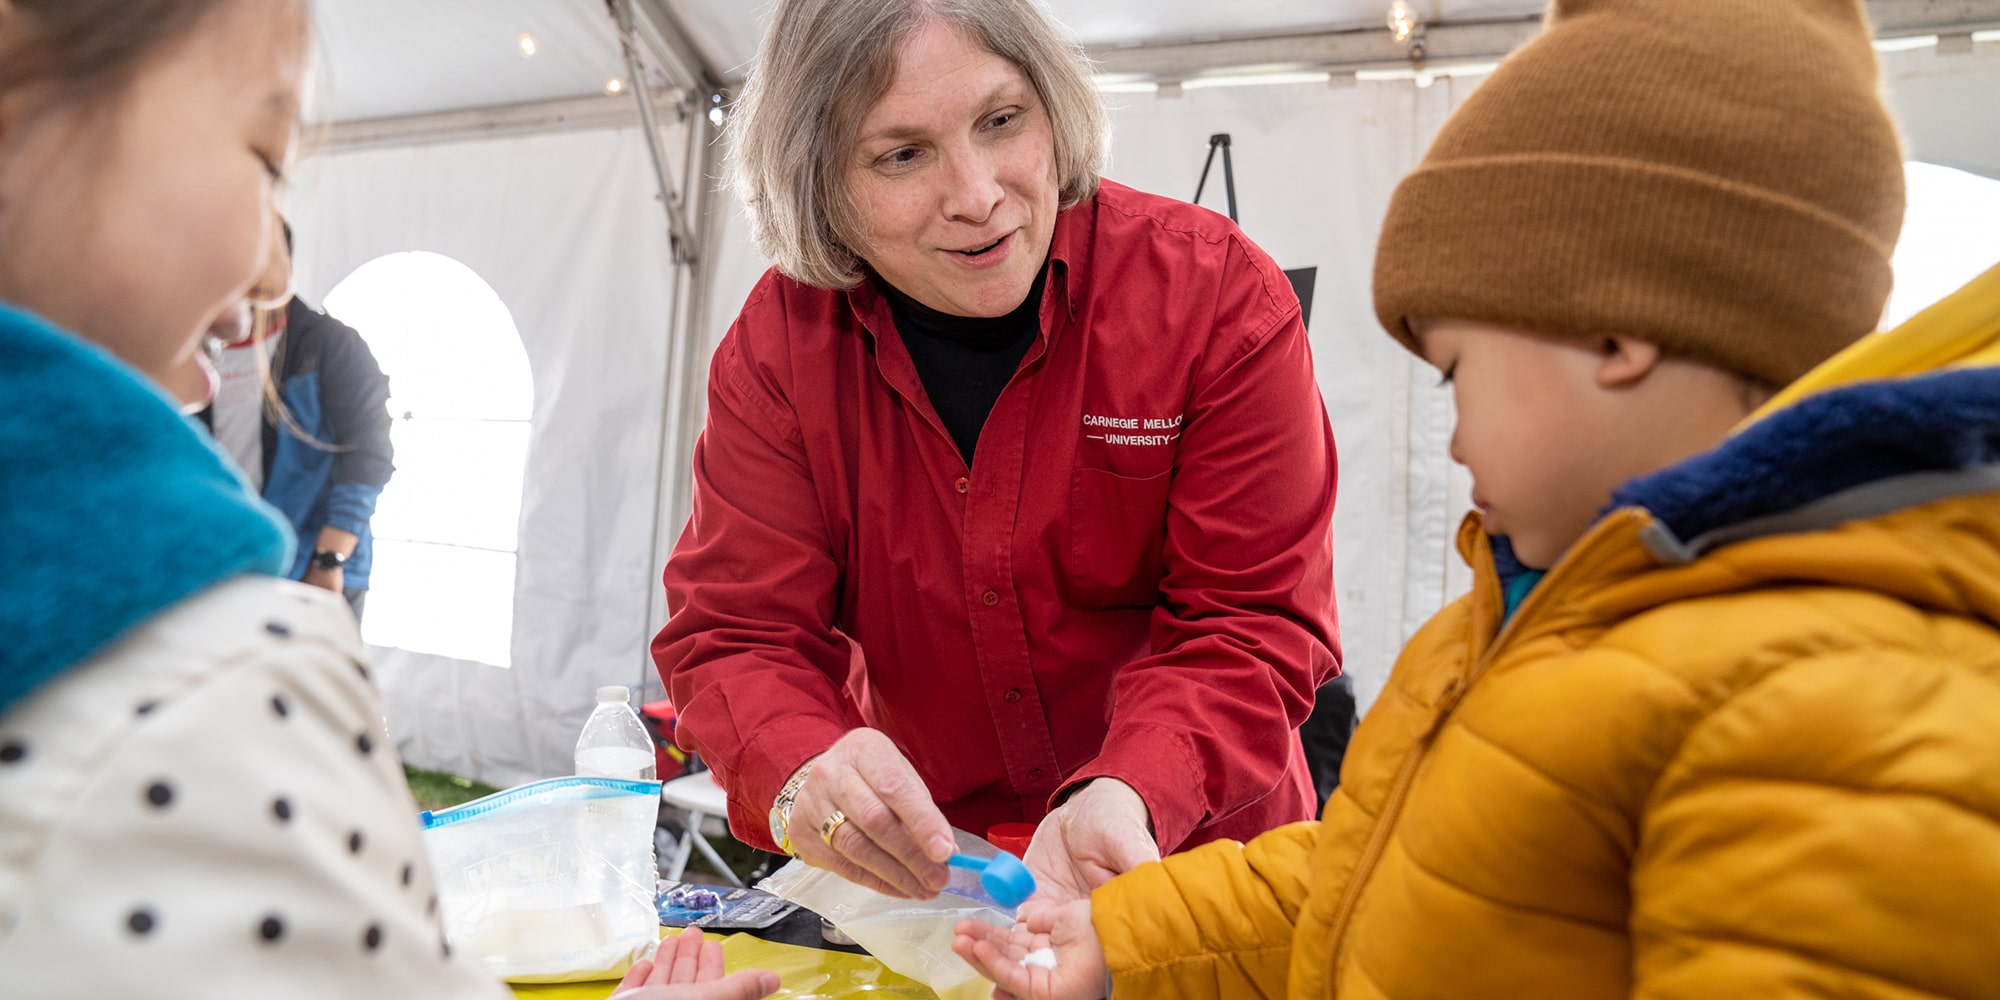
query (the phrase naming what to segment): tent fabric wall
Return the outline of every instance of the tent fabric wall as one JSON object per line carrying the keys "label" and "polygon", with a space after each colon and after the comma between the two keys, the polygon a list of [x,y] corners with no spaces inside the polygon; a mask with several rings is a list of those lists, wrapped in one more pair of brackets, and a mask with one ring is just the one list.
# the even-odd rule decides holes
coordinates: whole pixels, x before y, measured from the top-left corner
{"label": "tent fabric wall", "polygon": [[[1189,89],[1179,98],[1113,94],[1114,141],[1108,175],[1143,189],[1186,199],[1194,193],[1211,133],[1231,134],[1240,224],[1283,267],[1319,267],[1310,331],[1316,371],[1341,459],[1333,543],[1345,665],[1364,711],[1380,687],[1396,652],[1409,635],[1466,582],[1453,578],[1450,540],[1470,490],[1458,481],[1446,452],[1453,419],[1450,398],[1423,364],[1383,333],[1373,318],[1371,280],[1375,241],[1390,195],[1474,80],[1446,78],[1425,89],[1406,82],[1362,82],[1344,89],[1315,84]],[[1224,211],[1219,163],[1211,174],[1202,204]]]}
{"label": "tent fabric wall", "polygon": [[334,154],[307,160],[288,202],[298,241],[297,286],[314,303],[357,267],[384,254],[425,249],[458,259],[484,278],[513,313],[535,379],[535,402],[520,521],[511,669],[400,650],[371,649],[401,752],[413,763],[507,784],[569,771],[573,744],[599,684],[637,684],[651,675],[643,660],[649,598],[659,575],[648,547],[658,479],[662,389],[666,358],[671,264],[655,179],[638,131],[610,130]]}
{"label": "tent fabric wall", "polygon": [[[536,417],[524,504],[511,671],[391,650],[375,650],[401,749],[412,762],[505,783],[562,772],[594,685],[638,681],[653,623],[645,610],[660,568],[648,549],[658,478],[685,481],[687,455],[656,461],[671,280],[662,219],[640,135],[627,129],[329,155],[309,165],[292,200],[300,236],[300,284],[312,301],[362,262],[395,250],[434,249],[472,265],[514,310],[537,381]],[[1406,81],[1189,89],[1179,98],[1114,93],[1112,178],[1181,199],[1192,195],[1210,133],[1232,133],[1242,226],[1284,266],[1320,268],[1311,329],[1317,372],[1340,449],[1342,478],[1335,525],[1336,571],[1347,662],[1365,711],[1405,638],[1470,579],[1450,543],[1470,490],[1464,472],[1447,459],[1453,408],[1431,372],[1379,331],[1369,303],[1374,240],[1391,191],[1450,113],[1482,79],[1462,76],[1421,89]],[[1885,75],[1913,156],[2000,176],[2000,134],[1984,121],[1984,110],[2000,104],[2000,46],[1984,42],[1974,54],[1950,56],[1924,51],[1885,54]],[[708,356],[765,267],[749,243],[742,207],[726,199],[716,212],[721,251],[706,263],[711,299]],[[1219,174],[1203,202],[1221,209]]]}
{"label": "tent fabric wall", "polygon": [[1972,51],[1946,55],[1929,48],[1881,54],[1885,91],[1901,125],[1907,157],[2000,179],[2000,40],[1976,43]]}

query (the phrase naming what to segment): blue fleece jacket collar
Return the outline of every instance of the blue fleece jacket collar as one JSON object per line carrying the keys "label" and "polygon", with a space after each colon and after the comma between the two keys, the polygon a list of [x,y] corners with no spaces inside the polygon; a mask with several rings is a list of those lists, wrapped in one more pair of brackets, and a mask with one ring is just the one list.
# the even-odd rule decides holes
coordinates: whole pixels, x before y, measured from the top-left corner
{"label": "blue fleece jacket collar", "polygon": [[1798,510],[1816,502],[1866,485],[1923,473],[1960,472],[2000,463],[2000,368],[1968,368],[1904,379],[1859,383],[1809,397],[1754,424],[1717,449],[1627,483],[1614,493],[1612,508],[1644,507],[1680,540],[1690,541],[1745,522]]}
{"label": "blue fleece jacket collar", "polygon": [[[1605,511],[1634,507],[1647,509],[1681,546],[1732,528],[1800,510],[1840,494],[1903,477],[2000,467],[2000,368],[1968,368],[1903,379],[1859,383],[1807,398],[1756,423],[1713,450],[1622,485]],[[1545,574],[1519,563],[1507,538],[1493,537],[1492,549],[1509,619]]]}
{"label": "blue fleece jacket collar", "polygon": [[0,503],[0,636],[0,713],[60,672],[91,657],[135,625],[217,582],[244,573],[278,574],[288,565],[293,539],[282,518],[255,497],[208,437],[145,378],[107,353],[18,309],[0,306]]}

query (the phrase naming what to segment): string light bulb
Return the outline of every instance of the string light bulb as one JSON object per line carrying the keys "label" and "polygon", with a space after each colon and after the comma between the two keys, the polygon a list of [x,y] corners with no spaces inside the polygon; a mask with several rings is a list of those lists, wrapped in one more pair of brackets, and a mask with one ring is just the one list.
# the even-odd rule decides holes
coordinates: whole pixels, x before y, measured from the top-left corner
{"label": "string light bulb", "polygon": [[604,90],[607,95],[616,96],[624,92],[625,86],[622,80],[617,78],[612,78],[605,86]]}
{"label": "string light bulb", "polygon": [[1420,24],[1420,19],[1407,0],[1395,0],[1388,9],[1387,24],[1397,43],[1408,43],[1415,34]]}
{"label": "string light bulb", "polygon": [[518,39],[519,50],[523,58],[533,58],[539,51],[538,41],[530,34],[522,33]]}

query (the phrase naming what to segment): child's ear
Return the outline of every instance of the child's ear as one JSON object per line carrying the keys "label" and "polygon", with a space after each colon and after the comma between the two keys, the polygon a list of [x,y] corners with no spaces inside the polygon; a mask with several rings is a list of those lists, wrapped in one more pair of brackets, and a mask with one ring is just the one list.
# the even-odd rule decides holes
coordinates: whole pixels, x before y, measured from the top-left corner
{"label": "child's ear", "polygon": [[1626,336],[1608,335],[1599,340],[1599,363],[1597,371],[1597,382],[1600,388],[1611,389],[1628,388],[1644,380],[1657,366],[1662,356],[1660,348],[1655,343]]}

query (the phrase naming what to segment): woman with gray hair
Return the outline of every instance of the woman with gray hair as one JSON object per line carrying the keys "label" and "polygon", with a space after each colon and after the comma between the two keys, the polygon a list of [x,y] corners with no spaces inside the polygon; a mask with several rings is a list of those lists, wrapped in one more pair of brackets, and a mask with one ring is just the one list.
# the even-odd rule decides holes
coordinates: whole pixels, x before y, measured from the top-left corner
{"label": "woman with gray hair", "polygon": [[703,754],[728,792],[733,832],[887,893],[928,897],[945,885],[952,825],[982,833],[997,823],[1037,823],[1026,857],[1048,903],[1078,898],[1111,876],[1172,850],[1309,818],[1314,798],[1294,731],[1340,660],[1330,564],[1336,459],[1295,296],[1281,271],[1224,218],[1099,179],[1107,126],[1085,59],[1034,0],[781,0],[731,125],[731,169],[773,269],[754,290],[712,361],[708,421],[695,455],[695,512],[664,573],[672,617],[652,649],[679,712],[681,742]]}

